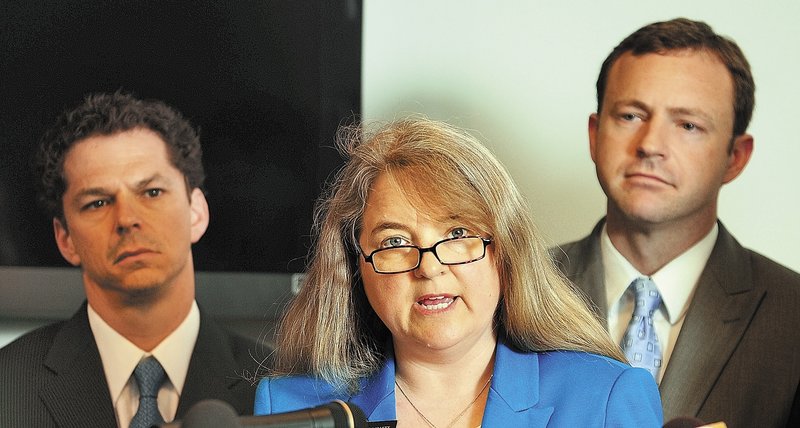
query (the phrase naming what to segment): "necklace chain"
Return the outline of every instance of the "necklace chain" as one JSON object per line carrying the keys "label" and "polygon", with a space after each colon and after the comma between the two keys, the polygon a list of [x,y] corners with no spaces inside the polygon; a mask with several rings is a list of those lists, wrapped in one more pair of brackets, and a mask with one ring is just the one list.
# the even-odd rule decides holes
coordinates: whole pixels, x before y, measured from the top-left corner
{"label": "necklace chain", "polygon": [[[447,428],[451,428],[473,405],[483,393],[486,389],[490,382],[493,376],[492,373],[484,384],[477,396],[445,427]],[[398,389],[406,400],[423,420],[432,428],[437,428],[417,407],[410,399],[406,393],[395,379],[395,383]]]}

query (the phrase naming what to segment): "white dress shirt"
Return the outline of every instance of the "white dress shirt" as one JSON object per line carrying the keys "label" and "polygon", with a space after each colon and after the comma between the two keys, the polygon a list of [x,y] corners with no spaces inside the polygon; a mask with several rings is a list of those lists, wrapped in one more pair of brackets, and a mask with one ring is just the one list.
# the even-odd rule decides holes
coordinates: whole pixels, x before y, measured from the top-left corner
{"label": "white dress shirt", "polygon": [[151,355],[157,359],[164,369],[167,377],[159,391],[158,398],[158,408],[166,423],[174,420],[179,400],[185,381],[191,357],[199,331],[200,323],[199,310],[195,301],[187,316],[177,328],[150,352],[143,351],[113,329],[88,304],[88,318],[99,352],[103,365],[111,399],[114,406],[118,428],[128,428],[131,420],[137,411],[139,403],[139,390],[133,374],[134,369],[141,360]]}
{"label": "white dress shirt", "polygon": [[[715,245],[718,233],[718,227],[716,223],[710,232],[696,244],[664,266],[650,277],[656,285],[663,302],[653,316],[654,327],[662,349],[662,367],[656,380],[659,384],[667,366],[683,323],[700,276]],[[604,226],[601,236],[601,255],[605,273],[606,302],[608,310],[608,327],[611,337],[616,343],[620,343],[633,313],[634,305],[634,293],[627,288],[636,278],[648,276],[639,272],[613,245]]]}

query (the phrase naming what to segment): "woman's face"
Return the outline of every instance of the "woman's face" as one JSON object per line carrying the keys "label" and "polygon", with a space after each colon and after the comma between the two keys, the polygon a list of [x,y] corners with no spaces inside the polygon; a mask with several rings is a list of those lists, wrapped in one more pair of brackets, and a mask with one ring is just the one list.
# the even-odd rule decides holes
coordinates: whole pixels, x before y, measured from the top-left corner
{"label": "woman's face", "polygon": [[[406,349],[433,350],[464,350],[477,345],[494,345],[496,340],[493,330],[493,319],[502,291],[493,253],[493,245],[488,245],[485,258],[471,263],[458,265],[442,265],[432,252],[423,252],[419,267],[408,272],[392,274],[380,274],[375,272],[372,265],[359,256],[359,267],[368,300],[374,310],[392,334],[396,350]],[[378,249],[401,245],[412,245],[427,248],[444,239],[472,235],[488,236],[480,231],[471,229],[456,215],[431,215],[417,211],[403,194],[395,182],[382,173],[373,184],[368,195],[359,242],[364,253],[368,255]]]}

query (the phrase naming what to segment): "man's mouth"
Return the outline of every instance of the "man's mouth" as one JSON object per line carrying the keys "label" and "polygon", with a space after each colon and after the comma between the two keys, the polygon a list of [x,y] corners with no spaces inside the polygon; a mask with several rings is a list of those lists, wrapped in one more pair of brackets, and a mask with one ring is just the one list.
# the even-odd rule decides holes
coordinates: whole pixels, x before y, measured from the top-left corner
{"label": "man's mouth", "polygon": [[123,252],[118,254],[114,261],[115,265],[129,258],[138,256],[144,254],[153,253],[153,251],[145,248],[140,248],[142,249],[137,249]]}
{"label": "man's mouth", "polygon": [[672,184],[666,179],[658,175],[650,173],[637,172],[626,173],[625,177],[630,180],[639,180],[649,182],[657,182],[666,185],[671,186]]}

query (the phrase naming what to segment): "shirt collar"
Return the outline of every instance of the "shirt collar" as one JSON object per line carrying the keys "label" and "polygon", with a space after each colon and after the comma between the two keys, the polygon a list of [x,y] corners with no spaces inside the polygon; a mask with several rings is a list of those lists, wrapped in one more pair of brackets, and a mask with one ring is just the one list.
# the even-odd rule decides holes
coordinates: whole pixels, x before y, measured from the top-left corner
{"label": "shirt collar", "polygon": [[[688,308],[689,301],[716,242],[719,230],[716,222],[709,233],[693,246],[667,264],[651,276],[658,289],[667,312],[670,324],[674,324],[683,317]],[[641,273],[616,249],[610,239],[604,226],[601,235],[601,255],[605,273],[607,307],[611,308],[620,300],[630,284],[635,278],[648,276]]]}
{"label": "shirt collar", "polygon": [[199,331],[200,321],[199,310],[195,301],[192,306],[187,316],[180,325],[149,353],[139,348],[107,324],[94,310],[91,305],[87,305],[89,323],[93,333],[103,365],[112,401],[116,403],[136,366],[142,358],[153,355],[163,367],[168,378],[180,395],[184,385],[190,360]]}

